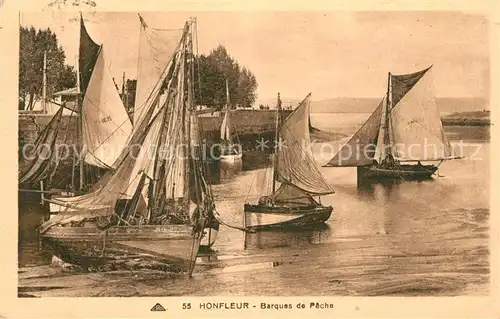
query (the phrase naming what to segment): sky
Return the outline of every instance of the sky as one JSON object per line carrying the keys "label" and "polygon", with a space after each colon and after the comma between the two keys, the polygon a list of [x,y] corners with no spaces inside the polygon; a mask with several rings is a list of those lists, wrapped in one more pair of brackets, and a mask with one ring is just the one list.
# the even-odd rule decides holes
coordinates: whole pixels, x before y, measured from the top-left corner
{"label": "sky", "polygon": [[[433,65],[435,91],[437,97],[489,97],[490,75],[488,22],[487,17],[456,12],[436,12],[422,11],[400,12],[342,12],[338,11],[320,12],[316,11],[304,12],[225,12],[151,12],[141,13],[148,25],[153,28],[180,29],[190,16],[197,16],[198,25],[199,53],[206,54],[221,43],[235,59],[254,73],[258,81],[257,102],[275,98],[277,92],[289,98],[300,99],[311,91],[313,101],[339,97],[379,97],[385,93],[388,71],[394,74],[411,73]],[[129,12],[85,12],[84,16],[89,34],[98,43],[105,45],[107,55],[111,60],[111,71],[119,83],[124,71],[129,79],[136,76],[138,48],[139,22],[137,14]],[[79,23],[69,21],[78,17],[77,12],[50,11],[46,12],[21,12],[20,25],[41,28],[49,28],[55,32],[67,55],[67,63],[74,65],[78,49]]]}

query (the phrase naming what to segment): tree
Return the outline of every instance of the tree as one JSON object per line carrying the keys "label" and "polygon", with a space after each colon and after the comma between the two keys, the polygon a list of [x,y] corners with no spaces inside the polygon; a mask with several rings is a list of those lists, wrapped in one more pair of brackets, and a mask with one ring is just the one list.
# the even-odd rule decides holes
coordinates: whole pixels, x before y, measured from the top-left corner
{"label": "tree", "polygon": [[243,68],[242,72],[240,72],[238,81],[237,96],[239,103],[240,107],[248,108],[252,106],[255,101],[257,96],[255,92],[257,86],[257,82],[255,77],[247,68]]}
{"label": "tree", "polygon": [[46,52],[47,62],[47,96],[50,96],[54,93],[63,89],[74,87],[76,83],[76,75],[72,67],[64,64],[65,54],[63,48],[58,45],[58,41],[56,35],[50,29],[42,30],[36,30],[33,27],[29,28],[20,27],[20,34],[19,80],[20,108],[29,110],[33,110],[34,103],[42,97],[44,52]]}
{"label": "tree", "polygon": [[227,99],[226,88],[226,79],[228,83],[228,87],[230,104],[230,108],[243,107],[251,107],[257,97],[255,91],[257,88],[257,82],[255,76],[245,67],[241,68],[237,62],[229,54],[224,46],[220,45],[207,56],[201,54],[197,59],[195,71],[200,78],[196,78],[195,85],[195,94],[197,104],[219,109],[223,108],[226,104]]}

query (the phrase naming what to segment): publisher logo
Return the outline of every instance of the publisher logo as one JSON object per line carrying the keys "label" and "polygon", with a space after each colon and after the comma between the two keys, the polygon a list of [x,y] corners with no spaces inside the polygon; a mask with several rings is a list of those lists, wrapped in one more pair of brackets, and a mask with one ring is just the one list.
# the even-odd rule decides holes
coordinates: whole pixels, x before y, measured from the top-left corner
{"label": "publisher logo", "polygon": [[160,303],[156,303],[151,309],[152,312],[161,311],[166,311],[166,310]]}

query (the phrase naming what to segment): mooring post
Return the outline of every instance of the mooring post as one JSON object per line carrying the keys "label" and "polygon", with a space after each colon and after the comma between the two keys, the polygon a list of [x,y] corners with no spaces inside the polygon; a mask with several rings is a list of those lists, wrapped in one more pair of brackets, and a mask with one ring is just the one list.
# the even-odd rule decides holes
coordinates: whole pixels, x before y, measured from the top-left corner
{"label": "mooring post", "polygon": [[357,187],[359,188],[361,187],[363,183],[363,179],[364,167],[362,166],[357,166]]}

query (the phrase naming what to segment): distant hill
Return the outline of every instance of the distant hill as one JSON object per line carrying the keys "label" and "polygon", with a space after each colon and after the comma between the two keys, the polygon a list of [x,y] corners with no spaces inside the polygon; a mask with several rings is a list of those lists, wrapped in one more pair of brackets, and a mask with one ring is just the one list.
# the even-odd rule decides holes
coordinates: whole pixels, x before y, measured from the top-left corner
{"label": "distant hill", "polygon": [[[381,102],[381,98],[348,98],[344,97],[318,101],[311,101],[311,113],[371,113],[377,106]],[[488,110],[489,106],[486,100],[482,98],[438,98],[437,101],[440,112],[452,113],[454,112],[477,111]]]}

